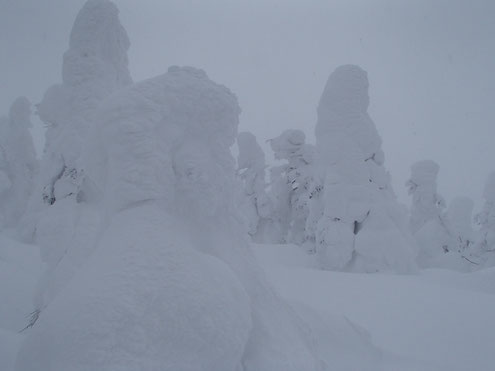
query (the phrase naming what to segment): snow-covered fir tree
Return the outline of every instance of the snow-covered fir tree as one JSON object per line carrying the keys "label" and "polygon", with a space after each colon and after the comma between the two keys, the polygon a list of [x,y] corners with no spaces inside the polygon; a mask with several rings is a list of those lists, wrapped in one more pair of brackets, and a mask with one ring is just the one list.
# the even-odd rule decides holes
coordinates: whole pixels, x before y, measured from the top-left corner
{"label": "snow-covered fir tree", "polygon": [[39,311],[48,304],[63,288],[90,254],[94,246],[100,223],[100,215],[88,200],[94,189],[85,175],[85,166],[82,156],[97,110],[103,99],[113,92],[130,84],[131,80],[128,69],[127,51],[130,45],[127,34],[120,23],[116,6],[108,0],[88,0],[77,15],[71,31],[68,50],[63,54],[62,83],[50,87],[45,93],[42,101],[38,106],[38,114],[47,127],[45,147],[36,187],[30,202],[29,214],[25,224],[24,237],[40,246],[42,259],[46,264],[46,273],[40,282],[36,299],[36,305]]}
{"label": "snow-covered fir tree", "polygon": [[449,230],[451,240],[448,247],[449,251],[458,253],[462,255],[470,253],[474,245],[476,238],[472,223],[473,219],[473,214],[474,202],[470,197],[460,196],[451,200],[449,204],[445,215],[447,222],[447,226]]}
{"label": "snow-covered fir tree", "polygon": [[495,172],[491,172],[487,178],[483,193],[484,202],[482,211],[475,216],[476,223],[479,225],[479,230],[476,245],[473,252],[481,266],[495,266]]}
{"label": "snow-covered fir tree", "polygon": [[391,188],[389,176],[384,167],[384,155],[381,149],[381,139],[367,111],[369,103],[367,74],[359,66],[346,65],[337,68],[329,77],[318,106],[318,119],[315,132],[320,171],[323,181],[323,215],[319,220],[316,227],[315,245],[322,267],[332,269],[372,272],[390,270],[400,272],[408,272],[414,268],[413,241],[405,225],[406,221],[404,208],[399,205]]}
{"label": "snow-covered fir tree", "polygon": [[412,198],[411,212],[409,225],[418,245],[418,263],[421,267],[442,266],[449,263],[444,262],[446,258],[445,254],[449,252],[449,245],[453,245],[454,237],[450,232],[446,215],[444,210],[446,206],[444,199],[437,192],[437,178],[439,170],[438,164],[431,160],[425,160],[414,163],[411,167],[411,174],[410,179],[405,183],[409,194]]}
{"label": "snow-covered fir tree", "polygon": [[26,211],[27,205],[33,189],[38,167],[38,162],[31,134],[29,130],[32,126],[30,119],[31,113],[31,105],[27,98],[23,97],[18,97],[11,106],[8,117],[1,118],[0,129],[0,212],[4,226],[15,227]]}
{"label": "snow-covered fir tree", "polygon": [[437,178],[439,171],[439,165],[435,162],[431,160],[425,160],[414,163],[411,167],[411,174],[410,178],[406,183],[408,193],[412,198],[410,221],[411,232],[416,233],[426,224],[430,221],[439,217],[446,206],[445,200],[437,192]]}
{"label": "snow-covered fir tree", "polygon": [[271,172],[271,196],[274,201],[275,207],[274,213],[281,235],[279,240],[300,245],[306,241],[306,224],[309,213],[309,205],[312,189],[314,185],[314,175],[315,150],[314,146],[305,142],[305,134],[299,130],[286,130],[279,136],[269,141],[274,154],[275,159],[284,161],[286,163],[274,167]]}
{"label": "snow-covered fir tree", "polygon": [[255,242],[267,242],[272,240],[273,228],[275,228],[272,218],[273,214],[273,208],[272,203],[266,192],[265,169],[266,169],[265,154],[252,133],[248,132],[240,132],[237,138],[237,142],[239,151],[237,159],[237,173],[243,184],[243,190],[240,202],[240,206],[248,227],[248,231]]}

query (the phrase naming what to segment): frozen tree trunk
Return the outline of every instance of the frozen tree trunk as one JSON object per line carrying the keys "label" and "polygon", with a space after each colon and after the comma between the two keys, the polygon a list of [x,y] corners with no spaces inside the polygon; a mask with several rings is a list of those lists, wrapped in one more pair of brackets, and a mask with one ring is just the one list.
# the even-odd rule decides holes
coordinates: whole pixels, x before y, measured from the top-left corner
{"label": "frozen tree trunk", "polygon": [[17,363],[17,371],[38,370],[136,370],[151,369],[162,370],[271,371],[275,370],[296,371],[322,370],[322,366],[314,354],[311,336],[295,314],[275,295],[258,267],[245,236],[234,201],[235,167],[229,148],[235,141],[240,110],[235,97],[228,89],[212,82],[203,71],[190,68],[171,67],[166,74],[134,85],[112,95],[103,102],[86,153],[84,164],[95,191],[89,201],[98,202],[107,218],[96,249],[84,266],[56,299],[46,307],[21,348]]}
{"label": "frozen tree trunk", "polygon": [[38,162],[32,138],[29,129],[32,125],[30,119],[31,114],[30,103],[25,97],[19,97],[11,106],[8,118],[2,119],[0,139],[0,212],[3,218],[4,226],[11,227],[15,227],[18,223],[26,211],[28,201],[32,193],[35,179],[38,169]]}
{"label": "frozen tree trunk", "polygon": [[384,167],[384,155],[381,149],[381,139],[367,111],[369,103],[367,73],[360,68],[352,65],[345,65],[337,68],[329,77],[318,106],[318,121],[316,127],[316,143],[320,172],[323,182],[323,215],[317,222],[315,240],[316,248],[322,267],[329,269],[371,272],[384,271],[408,272],[414,269],[413,242],[405,224],[404,211],[397,202],[390,184],[389,176]]}

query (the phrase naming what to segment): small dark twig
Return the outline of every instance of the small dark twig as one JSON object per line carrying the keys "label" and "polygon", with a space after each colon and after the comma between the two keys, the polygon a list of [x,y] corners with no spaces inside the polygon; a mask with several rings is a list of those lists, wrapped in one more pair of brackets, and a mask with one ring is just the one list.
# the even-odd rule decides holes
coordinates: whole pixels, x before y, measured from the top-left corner
{"label": "small dark twig", "polygon": [[29,321],[27,325],[21,330],[18,332],[21,333],[30,328],[34,326],[34,325],[38,319],[41,312],[41,309],[36,309],[28,315]]}

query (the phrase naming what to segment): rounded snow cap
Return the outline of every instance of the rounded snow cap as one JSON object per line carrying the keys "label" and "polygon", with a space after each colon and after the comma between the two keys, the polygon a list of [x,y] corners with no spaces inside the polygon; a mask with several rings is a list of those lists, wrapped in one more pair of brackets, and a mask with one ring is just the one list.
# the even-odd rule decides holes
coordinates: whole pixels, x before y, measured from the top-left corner
{"label": "rounded snow cap", "polygon": [[319,117],[325,117],[329,110],[334,113],[338,113],[343,114],[355,112],[366,112],[369,105],[369,97],[368,92],[369,84],[367,74],[363,69],[358,66],[349,64],[338,67],[329,77],[319,103],[318,110]]}
{"label": "rounded snow cap", "polygon": [[422,160],[424,161],[419,161],[415,163],[411,166],[411,181],[419,185],[422,184],[426,184],[435,183],[439,172],[439,165],[435,162],[431,160]]}
{"label": "rounded snow cap", "polygon": [[22,96],[16,99],[13,103],[10,108],[9,114],[10,122],[14,125],[23,125],[27,127],[31,126],[30,118],[31,112],[31,104],[27,98]]}
{"label": "rounded snow cap", "polygon": [[264,153],[257,141],[255,135],[250,132],[240,132],[237,138],[237,142],[239,149],[239,153],[237,161],[239,169],[243,169],[252,167],[257,168],[264,169],[265,165],[265,158]]}
{"label": "rounded snow cap", "polygon": [[275,138],[269,140],[271,148],[274,152],[276,159],[284,159],[288,158],[291,154],[299,150],[305,143],[305,134],[300,130],[294,130],[286,130],[279,136]]}
{"label": "rounded snow cap", "polygon": [[493,202],[495,202],[495,170],[488,175],[488,176],[486,181],[484,190],[483,195],[486,201]]}
{"label": "rounded snow cap", "polygon": [[[89,76],[95,76],[95,69],[101,70],[101,75],[107,75],[109,70],[116,70],[116,79],[126,85],[131,82],[128,67],[127,53],[130,43],[126,32],[119,20],[117,7],[110,0],[88,0],[77,15],[70,35],[69,50],[64,54],[63,73],[63,82],[70,84],[76,84],[83,81]],[[103,65],[107,65],[106,69]]]}
{"label": "rounded snow cap", "polygon": [[[135,202],[146,200],[174,200],[176,185],[180,178],[183,193],[189,193],[209,191],[215,193],[217,188],[225,195],[223,185],[234,171],[230,148],[237,135],[238,118],[240,110],[235,96],[229,89],[210,80],[204,71],[195,68],[173,66],[164,74],[132,85],[115,92],[102,102],[96,121],[100,123],[95,131],[97,148],[87,151],[91,166],[87,166],[87,172],[98,189],[107,189],[111,208],[119,209]],[[103,152],[98,158],[93,155],[99,151]],[[100,156],[106,156],[108,161],[102,161]]]}

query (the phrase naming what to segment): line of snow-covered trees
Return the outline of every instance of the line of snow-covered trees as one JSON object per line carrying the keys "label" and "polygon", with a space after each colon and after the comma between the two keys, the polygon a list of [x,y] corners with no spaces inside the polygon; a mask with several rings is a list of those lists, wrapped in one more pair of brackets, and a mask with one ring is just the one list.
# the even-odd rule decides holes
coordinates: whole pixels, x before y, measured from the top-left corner
{"label": "line of snow-covered trees", "polygon": [[[445,267],[468,270],[495,265],[495,172],[488,177],[483,195],[485,202],[482,210],[475,217],[478,228],[472,226],[473,201],[465,197],[455,198],[448,206],[437,192],[436,181],[440,167],[431,160],[419,161],[412,166],[410,179],[406,183],[412,202],[410,210],[397,202],[386,167],[379,134],[367,111],[369,103],[367,73],[357,66],[347,65],[338,68],[330,75],[317,108],[318,117],[315,129],[316,145],[307,143],[305,134],[299,130],[286,130],[268,142],[278,165],[268,166],[262,149],[253,134],[245,131],[236,135],[238,147],[237,169],[232,191],[239,217],[253,241],[260,243],[292,243],[317,256],[322,268],[366,272],[385,271],[408,272],[420,267]],[[62,83],[51,86],[37,106],[37,114],[47,127],[45,148],[41,160],[37,160],[29,128],[31,111],[30,102],[22,96],[14,102],[7,117],[0,120],[0,221],[2,228],[16,230],[22,239],[38,244],[48,267],[39,297],[39,308],[47,304],[90,254],[106,217],[98,212],[94,200],[101,196],[101,186],[87,173],[91,163],[102,161],[100,152],[87,150],[88,142],[100,128],[95,123],[104,100],[133,84],[127,66],[128,37],[116,17],[117,11],[104,0],[90,0],[77,17],[71,34],[69,47],[63,58]],[[225,187],[203,174],[195,173],[183,187],[204,187],[204,207],[209,208],[211,193]],[[151,157],[140,169],[128,168],[124,177],[137,181],[144,176],[142,168],[155,166]],[[213,161],[219,165],[230,161],[230,153],[214,155]],[[149,168],[157,179],[168,178],[165,170]],[[151,182],[142,186],[153,194],[163,192]],[[129,126],[129,132],[138,137],[143,134]],[[108,172],[113,174],[118,169],[109,167]],[[126,190],[115,189],[116,196]]]}
{"label": "line of snow-covered trees", "polygon": [[[317,257],[323,269],[372,272],[381,271],[410,272],[419,267],[441,266],[469,270],[495,264],[495,173],[490,175],[484,191],[485,205],[476,217],[478,232],[471,226],[473,202],[465,197],[453,200],[447,207],[435,188],[439,168],[432,160],[414,163],[407,186],[412,197],[411,210],[398,203],[392,188],[379,135],[367,111],[369,103],[367,73],[353,65],[340,66],[330,75],[318,106],[315,145],[309,144],[301,130],[287,130],[268,142],[279,165],[267,167],[262,148],[251,133],[237,133],[240,109],[235,96],[227,88],[211,81],[204,71],[189,67],[172,67],[164,74],[135,84],[129,76],[127,54],[130,42],[118,18],[118,10],[109,0],[88,0],[77,16],[63,60],[62,81],[47,90],[36,112],[47,127],[45,149],[38,161],[29,129],[31,109],[27,98],[18,98],[0,125],[0,220],[2,229],[38,246],[46,268],[37,290],[30,332],[23,341],[16,366],[17,370],[125,369],[231,370],[325,370],[310,333],[297,316],[271,289],[249,248],[249,237],[257,243],[294,243]],[[237,141],[239,152],[236,166],[229,148]]]}
{"label": "line of snow-covered trees", "polygon": [[[322,268],[364,272],[385,271],[407,272],[419,267],[443,267],[467,271],[495,264],[495,173],[489,176],[483,195],[485,203],[481,212],[475,216],[478,231],[473,226],[473,201],[466,197],[457,197],[447,206],[444,200],[437,192],[436,184],[439,166],[432,160],[419,161],[412,165],[410,179],[405,183],[412,200],[410,210],[397,202],[388,173],[384,166],[385,157],[381,147],[381,139],[372,120],[367,112],[369,102],[367,74],[358,66],[346,65],[338,68],[330,75],[318,106],[318,119],[315,130],[316,146],[306,143],[304,133],[299,130],[286,130],[280,136],[269,141],[275,159],[284,161],[282,165],[267,166],[261,147],[251,133],[241,133],[238,138],[239,151],[238,164],[239,179],[244,183],[244,197],[241,197],[240,207],[244,212],[249,232],[255,242],[270,243],[291,243],[299,245],[309,253],[315,253]],[[268,182],[265,172],[268,167]]]}

